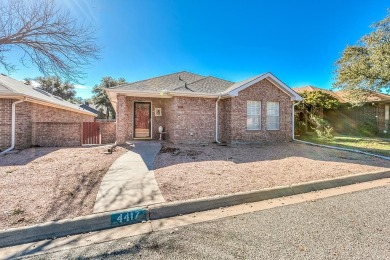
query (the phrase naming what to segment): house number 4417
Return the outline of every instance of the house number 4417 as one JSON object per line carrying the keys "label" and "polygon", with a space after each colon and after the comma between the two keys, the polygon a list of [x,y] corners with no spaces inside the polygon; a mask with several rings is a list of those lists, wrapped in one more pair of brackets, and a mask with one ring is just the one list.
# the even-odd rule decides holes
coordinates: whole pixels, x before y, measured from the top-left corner
{"label": "house number 4417", "polygon": [[126,224],[137,223],[146,220],[147,211],[144,209],[138,209],[132,211],[117,213],[111,214],[111,224],[113,225],[117,225]]}

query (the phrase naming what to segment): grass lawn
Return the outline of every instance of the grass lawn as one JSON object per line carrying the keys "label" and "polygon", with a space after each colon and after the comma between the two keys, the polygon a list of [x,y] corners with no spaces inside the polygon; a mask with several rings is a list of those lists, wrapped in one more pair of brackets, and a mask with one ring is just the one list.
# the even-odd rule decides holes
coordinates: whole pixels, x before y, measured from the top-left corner
{"label": "grass lawn", "polygon": [[355,149],[368,152],[390,157],[390,139],[378,138],[370,137],[348,136],[335,136],[333,140],[328,141],[319,139],[315,134],[303,135],[305,136],[295,137],[298,139],[305,141],[322,144],[341,147],[346,148]]}

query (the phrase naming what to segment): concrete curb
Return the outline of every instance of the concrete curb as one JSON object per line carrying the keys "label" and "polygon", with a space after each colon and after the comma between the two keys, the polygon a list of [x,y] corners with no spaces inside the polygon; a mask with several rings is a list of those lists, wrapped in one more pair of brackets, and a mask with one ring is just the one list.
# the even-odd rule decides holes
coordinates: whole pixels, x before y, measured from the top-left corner
{"label": "concrete curb", "polygon": [[[138,223],[149,220],[154,220],[176,216],[182,214],[187,214],[246,203],[271,199],[338,187],[385,178],[390,178],[390,170],[346,176],[336,178],[278,187],[264,189],[256,191],[244,192],[228,195],[219,196],[175,202],[151,205],[145,208],[137,208],[125,209],[120,211],[108,212],[79,217],[71,219],[49,222],[27,227],[9,229],[4,231],[0,231],[0,248],[10,246],[70,235],[96,231],[109,228]],[[135,218],[130,221],[122,222],[122,217],[127,215],[128,221],[130,213],[133,217],[133,212],[143,212],[139,218]],[[120,224],[116,219],[120,216]]]}
{"label": "concrete curb", "polygon": [[[57,221],[47,222],[36,225],[17,228],[13,228],[2,231],[0,231],[0,248],[48,239],[55,239],[55,238],[101,230],[109,228],[138,223],[147,220],[148,214],[145,214],[144,218],[141,217],[138,221],[134,221],[131,223],[126,223],[120,224],[118,223],[112,224],[112,217],[117,214],[125,212],[127,211],[125,210],[118,212],[108,212],[82,216],[72,219],[66,219]],[[147,213],[147,209],[143,208],[134,208],[128,211],[135,211],[143,210]]]}

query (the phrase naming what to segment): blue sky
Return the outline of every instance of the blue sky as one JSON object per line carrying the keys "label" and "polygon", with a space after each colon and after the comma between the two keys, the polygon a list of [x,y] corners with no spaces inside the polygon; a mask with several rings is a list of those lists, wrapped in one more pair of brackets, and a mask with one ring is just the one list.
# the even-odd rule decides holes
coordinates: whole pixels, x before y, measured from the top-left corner
{"label": "blue sky", "polygon": [[[369,25],[384,18],[389,7],[389,1],[290,1],[284,0],[264,1],[176,0],[141,0],[137,1],[119,0],[57,0],[60,5],[71,10],[71,13],[82,21],[94,24],[97,29],[97,36],[99,43],[103,48],[101,60],[95,62],[86,70],[87,76],[83,82],[84,86],[77,85],[78,96],[85,98],[91,96],[91,87],[99,82],[102,76],[123,77],[129,82],[184,70],[204,75],[210,75],[233,81],[238,81],[265,72],[270,71],[291,87],[311,85],[330,89],[334,76],[334,64],[348,44],[354,44],[362,35],[371,31]],[[27,69],[19,65],[19,70],[9,75],[19,79],[38,76],[39,72],[31,66]],[[11,59],[18,62],[16,53]]]}

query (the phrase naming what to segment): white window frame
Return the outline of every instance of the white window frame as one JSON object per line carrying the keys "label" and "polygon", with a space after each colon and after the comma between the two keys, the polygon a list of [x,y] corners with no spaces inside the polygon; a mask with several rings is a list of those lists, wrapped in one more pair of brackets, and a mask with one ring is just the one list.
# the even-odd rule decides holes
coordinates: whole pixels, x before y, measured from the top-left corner
{"label": "white window frame", "polygon": [[[248,100],[246,106],[247,104],[247,120],[246,129],[250,131],[262,130],[261,129],[261,101]],[[248,119],[252,118],[256,118],[257,117],[259,121],[259,125],[257,126],[252,125],[248,124]]]}
{"label": "white window frame", "polygon": [[[280,102],[278,102],[268,101],[267,104],[266,108],[267,112],[266,113],[267,117],[266,126],[267,130],[280,130]],[[276,104],[277,104],[277,109],[276,111],[275,107],[270,107]],[[271,123],[274,124],[276,123],[277,121],[277,127],[274,125],[270,125]]]}

